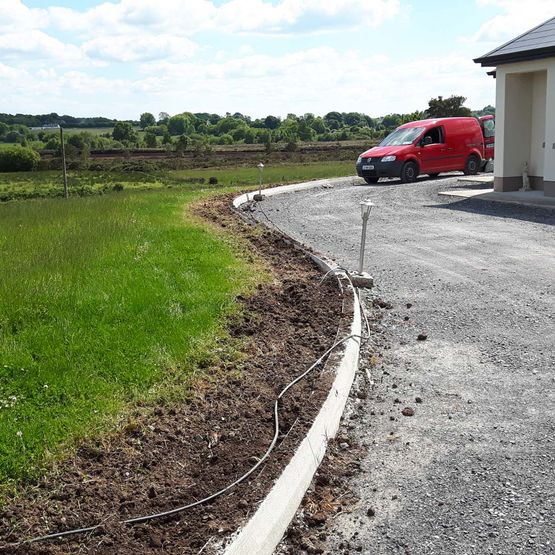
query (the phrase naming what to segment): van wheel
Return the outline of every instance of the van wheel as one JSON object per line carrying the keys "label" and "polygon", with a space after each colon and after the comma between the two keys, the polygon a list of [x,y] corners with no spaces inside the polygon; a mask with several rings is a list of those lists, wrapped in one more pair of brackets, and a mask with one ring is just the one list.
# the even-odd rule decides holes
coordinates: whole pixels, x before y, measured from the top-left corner
{"label": "van wheel", "polygon": [[476,155],[473,154],[468,157],[463,171],[465,175],[476,175],[478,172],[480,167],[481,161]]}
{"label": "van wheel", "polygon": [[418,174],[418,168],[417,164],[411,161],[408,161],[403,165],[400,176],[402,182],[404,183],[413,182],[417,180]]}
{"label": "van wheel", "polygon": [[364,177],[365,180],[367,184],[374,184],[378,182],[379,178],[380,177]]}

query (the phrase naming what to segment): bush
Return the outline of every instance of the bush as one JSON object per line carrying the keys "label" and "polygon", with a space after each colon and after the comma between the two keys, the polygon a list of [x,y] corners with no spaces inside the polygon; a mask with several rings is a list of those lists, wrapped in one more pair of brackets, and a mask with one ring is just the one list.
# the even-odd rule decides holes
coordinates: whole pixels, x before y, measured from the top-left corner
{"label": "bush", "polygon": [[218,180],[217,177],[211,176],[209,179],[209,183],[210,185],[214,185],[218,184]]}
{"label": "bush", "polygon": [[31,148],[18,146],[4,148],[0,150],[0,171],[5,172],[28,171],[34,170],[37,166],[40,160],[40,155]]}

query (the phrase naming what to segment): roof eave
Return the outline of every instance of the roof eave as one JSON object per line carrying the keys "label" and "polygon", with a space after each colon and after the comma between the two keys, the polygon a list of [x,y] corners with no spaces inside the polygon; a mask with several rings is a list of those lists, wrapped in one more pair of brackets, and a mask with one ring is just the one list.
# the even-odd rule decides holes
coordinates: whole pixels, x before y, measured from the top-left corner
{"label": "roof eave", "polygon": [[527,61],[531,61],[539,59],[543,59],[551,57],[555,57],[555,45],[540,49],[535,49],[511,53],[495,56],[488,56],[488,55],[474,59],[474,63],[480,63],[482,67],[494,67],[503,64]]}

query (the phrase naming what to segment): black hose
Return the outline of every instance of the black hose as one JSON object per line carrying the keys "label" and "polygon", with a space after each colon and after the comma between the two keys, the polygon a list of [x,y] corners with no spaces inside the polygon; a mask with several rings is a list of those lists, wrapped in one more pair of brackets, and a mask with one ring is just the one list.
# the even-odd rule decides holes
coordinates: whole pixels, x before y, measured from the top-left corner
{"label": "black hose", "polygon": [[[227,492],[248,478],[268,457],[275,447],[279,436],[279,402],[289,389],[306,377],[312,370],[322,363],[329,354],[340,345],[352,338],[363,339],[359,334],[350,334],[334,343],[321,357],[304,372],[284,387],[276,398],[274,405],[274,435],[269,447],[259,461],[244,474],[226,487],[211,495],[189,504],[166,511],[149,515],[132,518],[122,521],[123,524],[137,524],[142,523],[156,519],[174,515],[197,506],[211,501]],[[45,535],[22,541],[11,546],[16,547],[25,544],[55,539],[80,534],[92,532],[102,527],[102,523],[93,526],[74,529]]]}

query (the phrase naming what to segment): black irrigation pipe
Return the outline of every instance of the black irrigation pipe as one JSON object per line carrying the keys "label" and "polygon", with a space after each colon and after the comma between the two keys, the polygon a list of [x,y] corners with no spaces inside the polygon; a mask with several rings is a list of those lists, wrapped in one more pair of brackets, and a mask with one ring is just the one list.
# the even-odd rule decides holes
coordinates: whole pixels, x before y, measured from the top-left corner
{"label": "black irrigation pipe", "polygon": [[[357,334],[350,334],[337,341],[313,364],[304,372],[284,387],[276,398],[274,405],[274,435],[271,443],[264,455],[244,474],[236,480],[224,488],[213,494],[195,502],[166,511],[158,513],[123,520],[122,523],[130,525],[144,523],[153,520],[174,515],[195,507],[209,502],[224,494],[245,480],[254,472],[255,472],[268,457],[276,446],[279,436],[279,402],[288,391],[322,363],[329,354],[338,347],[350,339],[355,338],[362,340],[362,336]],[[36,537],[13,544],[10,546],[15,547],[26,544],[61,538],[69,536],[93,532],[101,528],[103,524],[98,524],[88,527],[83,527]]]}

